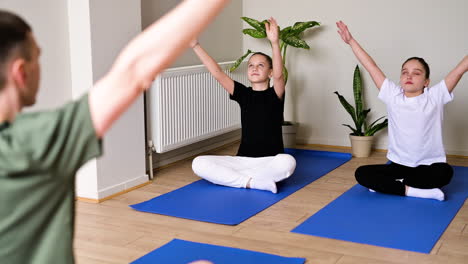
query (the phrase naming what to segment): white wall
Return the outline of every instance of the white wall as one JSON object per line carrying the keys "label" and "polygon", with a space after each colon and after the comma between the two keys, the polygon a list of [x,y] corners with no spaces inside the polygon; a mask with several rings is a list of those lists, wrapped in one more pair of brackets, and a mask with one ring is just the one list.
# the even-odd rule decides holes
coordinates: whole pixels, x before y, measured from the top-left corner
{"label": "white wall", "polygon": [[[77,97],[86,91],[108,71],[119,53],[128,42],[141,31],[141,10],[139,1],[125,0],[74,1],[69,0],[69,19],[73,97]],[[143,100],[141,96],[124,115],[118,120],[104,137],[104,155],[97,160],[93,160],[80,170],[77,177],[77,196],[85,198],[100,199],[143,183],[148,180],[145,169],[144,119],[143,110]]]}
{"label": "white wall", "polygon": [[[242,22],[240,18],[242,15],[242,1],[237,0],[233,0],[218,16],[213,23],[211,23],[199,38],[200,42],[207,51],[216,61],[221,62],[234,60],[241,56],[242,50],[242,34],[241,32]],[[145,28],[175,6],[180,1],[168,0],[141,0],[142,12],[142,26]],[[202,64],[190,48],[171,66],[176,67]]]}
{"label": "white wall", "polygon": [[[263,19],[272,16],[276,17],[281,27],[290,25],[297,21],[315,20],[321,22],[322,26],[305,34],[305,38],[311,47],[311,51],[288,49],[288,67],[290,74],[290,80],[286,105],[286,118],[299,122],[299,141],[305,143],[349,146],[349,129],[340,125],[344,123],[352,123],[351,119],[339,103],[333,92],[338,91],[348,98],[352,97],[352,74],[357,61],[349,47],[343,43],[336,31],[335,21],[342,20],[348,24],[353,35],[372,56],[390,79],[398,82],[402,62],[408,57],[417,56],[425,58],[431,66],[431,74],[432,84],[440,81],[467,53],[468,37],[466,33],[468,2],[464,0],[441,1],[437,0],[419,0],[407,1],[403,0],[387,1],[359,0],[350,1],[334,0],[304,0],[276,1],[273,6],[269,0],[244,1],[243,0],[243,15],[259,19]],[[446,107],[444,138],[446,149],[450,154],[468,155],[468,123],[466,102],[468,98],[468,75],[464,77],[455,90],[455,100]],[[372,119],[386,114],[385,105],[377,99],[378,92],[367,74],[362,68],[367,106],[371,108]],[[244,50],[251,48],[270,52],[265,41],[244,37]],[[387,131],[378,135],[377,147],[387,149]]]}
{"label": "white wall", "polygon": [[[68,1],[68,16],[70,52],[71,84],[72,98],[77,99],[87,92],[93,84],[92,50],[90,18],[90,9],[88,1]],[[78,197],[82,197],[98,199],[98,180],[97,159],[92,159],[77,172],[76,183],[76,193]],[[44,74],[49,74],[49,72],[44,72]]]}
{"label": "white wall", "polygon": [[42,50],[40,61],[42,70],[41,82],[36,105],[30,108],[24,110],[29,111],[57,107],[66,101],[71,99],[71,90],[69,46],[67,15],[67,2],[62,0],[48,0],[38,1],[16,0],[0,0],[0,8],[9,10],[21,16],[31,25],[37,41]]}
{"label": "white wall", "polygon": [[[104,142],[104,156],[98,160],[98,187],[99,199],[145,182],[148,180],[145,170],[144,112],[143,97],[141,96],[122,117],[117,121],[106,135]],[[94,82],[98,81],[110,68],[118,55],[131,39],[141,32],[141,7],[139,1],[129,0],[101,0],[97,1],[90,1],[90,5],[92,56],[92,61]]]}

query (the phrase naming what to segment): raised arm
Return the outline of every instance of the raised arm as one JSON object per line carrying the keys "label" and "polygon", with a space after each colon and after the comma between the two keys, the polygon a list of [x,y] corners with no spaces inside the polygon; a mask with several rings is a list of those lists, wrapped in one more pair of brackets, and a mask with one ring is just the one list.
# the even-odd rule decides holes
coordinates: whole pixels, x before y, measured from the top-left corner
{"label": "raised arm", "polygon": [[218,64],[203,48],[195,38],[190,44],[190,45],[203,64],[207,67],[208,70],[227,92],[232,95],[234,91],[234,82],[221,68]]}
{"label": "raised arm", "polygon": [[120,116],[151,84],[155,77],[181,54],[188,46],[189,41],[197,36],[214,18],[229,1],[225,0],[185,0],[174,9],[153,24],[131,41],[121,53],[108,73],[94,85],[89,94],[89,104],[92,120],[98,137],[102,137],[111,126]]}
{"label": "raised arm", "polygon": [[273,72],[274,89],[278,97],[281,98],[283,97],[285,90],[285,82],[283,74],[283,63],[280,49],[279,40],[279,32],[278,25],[275,19],[272,16],[265,25],[267,36],[271,43],[272,48]]}
{"label": "raised arm", "polygon": [[380,69],[375,62],[352,36],[348,29],[347,25],[340,21],[336,23],[338,28],[338,32],[345,43],[350,45],[355,56],[369,73],[371,76],[377,88],[380,89],[386,77]]}
{"label": "raised arm", "polygon": [[468,71],[468,55],[466,55],[458,65],[446,76],[445,81],[447,87],[449,92],[452,92],[455,87],[464,74]]}

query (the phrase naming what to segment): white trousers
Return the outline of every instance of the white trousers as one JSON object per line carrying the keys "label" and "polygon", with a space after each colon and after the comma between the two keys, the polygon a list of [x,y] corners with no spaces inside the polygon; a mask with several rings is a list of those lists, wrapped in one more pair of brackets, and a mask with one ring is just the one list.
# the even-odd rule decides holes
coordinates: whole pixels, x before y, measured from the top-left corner
{"label": "white trousers", "polygon": [[209,155],[196,157],[193,161],[192,168],[195,174],[215,184],[233,187],[242,188],[246,187],[250,179],[267,180],[278,182],[287,178],[294,172],[296,165],[295,158],[288,154],[279,154],[274,156],[256,158],[237,156],[219,156]]}

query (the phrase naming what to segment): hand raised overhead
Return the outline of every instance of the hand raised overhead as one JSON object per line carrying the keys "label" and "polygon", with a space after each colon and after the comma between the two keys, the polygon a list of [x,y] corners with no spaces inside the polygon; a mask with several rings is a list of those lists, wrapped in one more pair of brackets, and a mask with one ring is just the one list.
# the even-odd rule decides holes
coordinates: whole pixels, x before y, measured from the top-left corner
{"label": "hand raised overhead", "polygon": [[273,17],[271,17],[268,19],[268,23],[265,23],[266,33],[267,33],[267,37],[272,43],[274,42],[278,42],[279,38],[279,30],[277,22]]}
{"label": "hand raised overhead", "polygon": [[338,28],[338,32],[343,40],[346,44],[350,44],[350,42],[353,38],[346,24],[345,24],[341,21],[337,21],[336,24]]}

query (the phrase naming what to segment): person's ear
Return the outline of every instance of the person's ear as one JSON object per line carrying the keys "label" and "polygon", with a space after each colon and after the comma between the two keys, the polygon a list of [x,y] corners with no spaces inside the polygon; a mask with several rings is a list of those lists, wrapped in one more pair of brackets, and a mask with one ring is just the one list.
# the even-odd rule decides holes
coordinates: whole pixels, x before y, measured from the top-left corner
{"label": "person's ear", "polygon": [[26,84],[27,73],[26,72],[26,62],[25,60],[21,58],[22,59],[17,59],[13,61],[9,70],[9,73],[13,81],[17,87],[24,87]]}
{"label": "person's ear", "polygon": [[429,77],[428,79],[426,79],[424,86],[425,87],[429,87],[430,81]]}

